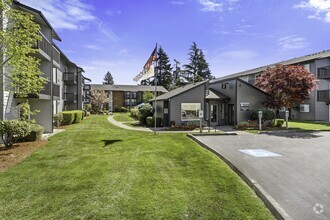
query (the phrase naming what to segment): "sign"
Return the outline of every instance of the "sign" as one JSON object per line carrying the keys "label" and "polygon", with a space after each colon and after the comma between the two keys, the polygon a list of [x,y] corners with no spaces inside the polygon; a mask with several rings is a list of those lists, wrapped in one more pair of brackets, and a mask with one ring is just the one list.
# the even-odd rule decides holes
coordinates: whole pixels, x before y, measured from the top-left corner
{"label": "sign", "polygon": [[199,113],[199,118],[203,118],[204,117],[203,114],[203,110],[200,110]]}
{"label": "sign", "polygon": [[249,111],[249,106],[250,106],[249,102],[241,102],[240,105],[240,110],[243,111]]}

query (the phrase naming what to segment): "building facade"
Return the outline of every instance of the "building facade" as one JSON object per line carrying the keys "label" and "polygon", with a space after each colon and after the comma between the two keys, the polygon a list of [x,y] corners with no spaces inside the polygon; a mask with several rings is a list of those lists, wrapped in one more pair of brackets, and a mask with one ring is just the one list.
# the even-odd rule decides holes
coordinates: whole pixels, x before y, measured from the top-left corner
{"label": "building facade", "polygon": [[[96,84],[91,84],[91,90],[103,90],[108,94],[109,100],[109,104],[108,106],[104,106],[104,108],[112,112],[120,111],[122,107],[129,109],[133,108],[133,107],[143,103],[143,99],[146,92],[154,92],[155,88],[154,86],[149,86],[127,85],[116,85]],[[157,95],[160,95],[164,93],[169,92],[162,86],[157,86]]]}
{"label": "building facade", "polygon": [[[31,119],[35,119],[37,123],[44,127],[46,133],[53,131],[53,115],[61,111],[68,109],[82,109],[82,103],[84,99],[83,95],[85,79],[82,74],[83,70],[67,59],[60,49],[55,45],[55,41],[61,41],[59,36],[41,12],[17,1],[14,1],[12,5],[13,8],[32,14],[34,18],[34,21],[40,25],[40,29],[39,33],[42,39],[33,46],[38,50],[35,56],[40,60],[40,69],[47,82],[38,96],[30,95],[25,98],[18,98],[9,86],[10,84],[9,80],[5,76],[8,72],[8,68],[3,69],[2,83],[0,95],[0,100],[3,106],[0,110],[0,120],[8,120],[18,118],[20,113],[19,105],[27,100],[31,111],[38,110],[36,114],[31,116]],[[66,99],[66,85],[71,85],[67,80],[65,72],[76,72],[77,80],[76,92],[77,90],[76,105],[72,106]]]}

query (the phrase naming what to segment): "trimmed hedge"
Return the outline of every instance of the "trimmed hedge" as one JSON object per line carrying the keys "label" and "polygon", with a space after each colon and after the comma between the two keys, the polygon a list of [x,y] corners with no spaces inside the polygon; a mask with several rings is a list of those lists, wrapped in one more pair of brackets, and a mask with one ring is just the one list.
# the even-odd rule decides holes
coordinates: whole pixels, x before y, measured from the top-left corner
{"label": "trimmed hedge", "polygon": [[63,120],[63,114],[59,113],[57,115],[56,113],[53,117],[55,127],[59,127],[61,124]]}
{"label": "trimmed hedge", "polygon": [[[146,118],[146,124],[150,127],[154,126],[154,117],[150,116]],[[160,127],[162,122],[162,118],[156,118],[156,127]]]}
{"label": "trimmed hedge", "polygon": [[256,110],[252,111],[251,115],[251,119],[253,120],[257,120],[259,119],[258,112],[261,111],[262,111],[263,115],[262,116],[262,121],[272,120],[275,119],[275,115],[274,111],[268,109],[264,109],[262,110]]}
{"label": "trimmed hedge", "polygon": [[69,125],[73,123],[75,119],[75,115],[74,111],[66,111],[59,113],[63,115],[63,119],[61,123],[61,125]]}
{"label": "trimmed hedge", "polygon": [[36,124],[31,124],[30,127],[30,131],[28,135],[23,137],[19,139],[19,142],[30,142],[34,141],[41,140],[42,136],[42,135],[44,132],[44,127],[40,125]]}
{"label": "trimmed hedge", "polygon": [[73,111],[75,116],[74,119],[73,123],[80,123],[83,119],[83,111],[81,110],[76,110],[74,111]]}

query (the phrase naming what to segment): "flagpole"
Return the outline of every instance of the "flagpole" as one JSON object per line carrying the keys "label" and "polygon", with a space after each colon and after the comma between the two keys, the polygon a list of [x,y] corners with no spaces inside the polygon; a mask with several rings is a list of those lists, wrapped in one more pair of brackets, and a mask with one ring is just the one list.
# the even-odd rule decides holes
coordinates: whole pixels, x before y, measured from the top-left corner
{"label": "flagpole", "polygon": [[155,86],[154,95],[155,99],[153,100],[155,100],[154,109],[155,113],[154,114],[154,134],[156,135],[157,118],[157,80],[158,64],[158,46],[156,42],[156,59],[155,76],[154,78],[155,82]]}

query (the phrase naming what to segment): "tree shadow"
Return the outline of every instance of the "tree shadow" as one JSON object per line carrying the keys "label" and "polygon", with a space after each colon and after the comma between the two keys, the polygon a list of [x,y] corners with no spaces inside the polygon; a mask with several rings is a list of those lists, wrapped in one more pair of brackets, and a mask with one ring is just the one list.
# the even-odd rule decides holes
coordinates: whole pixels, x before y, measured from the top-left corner
{"label": "tree shadow", "polygon": [[273,131],[263,132],[260,134],[265,134],[270,136],[274,136],[290,138],[295,139],[309,139],[322,137],[322,135],[318,135],[319,132],[317,131],[308,131],[304,130],[292,131],[286,131],[280,130],[282,131]]}
{"label": "tree shadow", "polygon": [[114,139],[112,140],[101,140],[104,142],[104,146],[102,147],[105,147],[112,144],[117,142],[121,142],[123,140]]}

